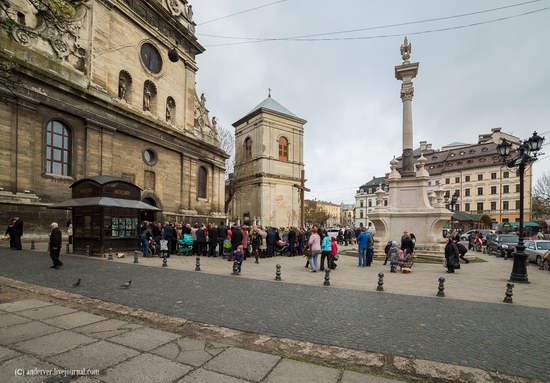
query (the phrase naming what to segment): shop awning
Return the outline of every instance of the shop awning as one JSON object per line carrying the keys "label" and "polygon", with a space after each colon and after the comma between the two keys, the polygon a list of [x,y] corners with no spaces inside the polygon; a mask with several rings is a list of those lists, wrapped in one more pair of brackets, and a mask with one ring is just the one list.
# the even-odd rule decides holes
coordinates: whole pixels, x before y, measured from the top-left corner
{"label": "shop awning", "polygon": [[69,209],[75,207],[88,207],[97,206],[110,207],[131,208],[141,210],[161,211],[161,209],[138,200],[133,200],[105,197],[91,197],[87,198],[83,198],[71,199],[49,206],[49,208],[60,209]]}
{"label": "shop awning", "polygon": [[[504,223],[499,225],[499,229],[506,228],[506,227],[515,229],[519,228],[519,222],[507,222],[509,223]],[[541,226],[535,221],[526,221],[528,222],[524,222],[524,228],[538,228]]]}
{"label": "shop awning", "polygon": [[487,225],[491,225],[491,217],[486,214],[473,214],[459,211],[455,211],[452,217],[452,221],[467,222],[476,222],[483,223]]}

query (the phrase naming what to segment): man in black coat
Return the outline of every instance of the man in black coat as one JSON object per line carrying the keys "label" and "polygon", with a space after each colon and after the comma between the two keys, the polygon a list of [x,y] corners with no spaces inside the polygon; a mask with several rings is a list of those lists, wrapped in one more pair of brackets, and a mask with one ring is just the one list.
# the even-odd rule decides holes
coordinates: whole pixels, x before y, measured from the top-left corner
{"label": "man in black coat", "polygon": [[227,236],[227,228],[222,220],[221,222],[220,220],[220,224],[217,229],[218,247],[219,245],[218,253],[220,257],[223,257],[223,243]]}
{"label": "man in black coat", "polygon": [[243,233],[241,229],[238,225],[235,225],[232,229],[232,236],[231,240],[232,246],[232,251],[235,252],[238,246],[242,245],[243,237]]}
{"label": "man in black coat", "polygon": [[197,255],[202,256],[204,255],[204,253],[206,245],[206,236],[204,224],[201,224],[199,228],[198,228],[196,232],[197,244]]}
{"label": "man in black coat", "polygon": [[12,233],[13,233],[15,250],[22,250],[21,238],[23,234],[23,222],[19,217],[15,217],[15,220]]}
{"label": "man in black coat", "polygon": [[291,227],[288,233],[289,254],[288,256],[295,256],[295,248],[296,236],[296,232],[294,228],[292,227]]}
{"label": "man in black coat", "polygon": [[168,241],[167,245],[168,247],[168,257],[172,254],[176,254],[176,244],[177,236],[175,228],[168,222],[166,222],[163,228],[162,233],[163,239]]}
{"label": "man in black coat", "polygon": [[216,248],[218,244],[218,229],[215,224],[211,224],[208,230],[209,245],[209,249],[208,256],[211,257],[217,257],[216,252]]}
{"label": "man in black coat", "polygon": [[466,264],[470,262],[469,260],[464,257],[468,250],[460,241],[455,241],[459,254],[459,258],[463,260]]}
{"label": "man in black coat", "polygon": [[275,244],[277,240],[277,234],[276,232],[272,227],[268,228],[266,241],[267,243],[267,257],[272,257],[274,256]]}
{"label": "man in black coat", "polygon": [[401,250],[402,250],[407,253],[412,254],[414,251],[414,243],[411,238],[408,232],[406,231],[405,230],[404,234],[401,239]]}
{"label": "man in black coat", "polygon": [[51,225],[52,230],[51,231],[49,244],[50,252],[50,256],[53,262],[53,266],[50,267],[56,269],[64,265],[59,259],[60,252],[62,244],[62,234],[59,228],[57,223],[53,222]]}

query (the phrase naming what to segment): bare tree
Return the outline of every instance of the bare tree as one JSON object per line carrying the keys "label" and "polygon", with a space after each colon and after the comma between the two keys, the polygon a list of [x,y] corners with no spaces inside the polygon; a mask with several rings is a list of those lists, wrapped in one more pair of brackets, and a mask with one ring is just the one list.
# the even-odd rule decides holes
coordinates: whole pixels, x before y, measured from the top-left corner
{"label": "bare tree", "polygon": [[535,185],[533,190],[532,209],[532,213],[535,218],[545,218],[550,216],[550,174],[545,172]]}
{"label": "bare tree", "polygon": [[550,202],[550,173],[545,172],[537,182],[534,187],[534,189],[533,194],[537,197]]}
{"label": "bare tree", "polygon": [[231,202],[235,200],[240,194],[242,194],[252,186],[254,181],[253,164],[250,158],[247,157],[242,147],[236,147],[234,134],[227,129],[220,127],[219,132],[220,147],[231,156],[226,162],[226,194],[224,208],[225,213],[228,213]]}
{"label": "bare tree", "polygon": [[220,148],[226,152],[230,157],[226,160],[225,167],[225,178],[228,179],[230,174],[233,173],[234,166],[235,162],[235,140],[234,133],[220,125],[218,128],[218,136],[220,144]]}
{"label": "bare tree", "polygon": [[318,206],[317,202],[309,200],[310,201],[305,201],[305,219],[308,223],[313,224],[325,224],[331,216],[327,211]]}

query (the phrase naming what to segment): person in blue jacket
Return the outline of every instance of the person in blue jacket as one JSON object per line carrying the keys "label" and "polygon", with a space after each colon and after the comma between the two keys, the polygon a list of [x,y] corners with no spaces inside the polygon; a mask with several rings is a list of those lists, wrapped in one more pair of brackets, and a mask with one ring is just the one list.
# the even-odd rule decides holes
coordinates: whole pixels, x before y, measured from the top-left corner
{"label": "person in blue jacket", "polygon": [[363,228],[357,238],[359,257],[359,267],[366,267],[367,265],[367,251],[368,245],[370,238],[369,234],[367,234],[365,228]]}

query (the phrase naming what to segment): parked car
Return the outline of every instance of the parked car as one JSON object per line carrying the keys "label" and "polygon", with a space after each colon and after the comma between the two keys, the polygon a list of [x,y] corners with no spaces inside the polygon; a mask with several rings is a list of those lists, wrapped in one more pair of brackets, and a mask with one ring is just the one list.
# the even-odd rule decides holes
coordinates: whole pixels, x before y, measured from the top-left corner
{"label": "parked car", "polygon": [[469,241],[471,233],[479,232],[482,234],[483,238],[483,244],[485,245],[487,236],[490,236],[496,232],[494,230],[486,229],[477,229],[473,230],[470,230],[460,235],[461,242],[462,241]]}
{"label": "parked car", "polygon": [[333,237],[338,238],[338,234],[340,230],[340,228],[329,228],[325,230],[327,230],[327,234],[329,237]]}
{"label": "parked car", "polygon": [[519,241],[519,236],[514,234],[500,234],[493,236],[487,242],[487,253],[490,255],[501,256],[507,258],[511,256],[515,249]]}
{"label": "parked car", "polygon": [[545,254],[550,250],[550,240],[528,240],[524,242],[525,248],[526,246],[525,252],[528,256],[529,262],[535,262],[539,266],[543,266],[544,258]]}

